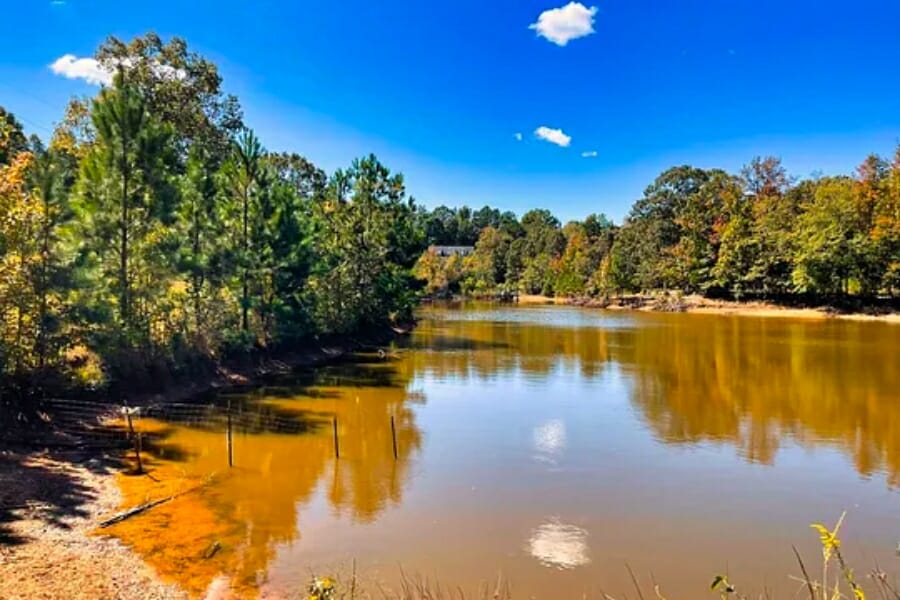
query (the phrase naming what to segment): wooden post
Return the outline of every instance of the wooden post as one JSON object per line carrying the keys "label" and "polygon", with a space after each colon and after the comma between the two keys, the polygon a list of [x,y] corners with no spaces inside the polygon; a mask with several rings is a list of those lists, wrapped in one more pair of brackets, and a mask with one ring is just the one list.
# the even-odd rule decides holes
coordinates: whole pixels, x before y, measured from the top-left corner
{"label": "wooden post", "polygon": [[135,444],[137,463],[137,470],[138,474],[143,474],[142,460],[141,456],[142,444],[142,436],[140,432],[138,432],[136,438]]}
{"label": "wooden post", "polygon": [[338,420],[336,415],[333,419],[333,437],[334,443],[335,459],[340,457],[339,449],[338,430]]}
{"label": "wooden post", "polygon": [[141,452],[142,441],[140,435],[135,433],[131,413],[129,408],[126,403],[123,407],[123,412],[125,413],[127,421],[129,433],[129,438],[133,441],[135,449],[137,464],[137,473],[142,474],[143,472]]}
{"label": "wooden post", "polygon": [[121,411],[126,417],[128,429],[128,434],[127,439],[131,440],[134,435],[134,431],[130,411],[127,402],[123,401],[123,405]]}
{"label": "wooden post", "polygon": [[227,408],[227,423],[226,440],[228,459],[228,464],[229,468],[232,468],[234,464],[233,457],[233,445],[232,428],[231,405],[231,401],[229,398]]}
{"label": "wooden post", "polygon": [[397,460],[398,458],[398,453],[396,433],[395,420],[392,414],[390,418],[391,424],[391,428],[393,447],[393,451],[394,459]]}

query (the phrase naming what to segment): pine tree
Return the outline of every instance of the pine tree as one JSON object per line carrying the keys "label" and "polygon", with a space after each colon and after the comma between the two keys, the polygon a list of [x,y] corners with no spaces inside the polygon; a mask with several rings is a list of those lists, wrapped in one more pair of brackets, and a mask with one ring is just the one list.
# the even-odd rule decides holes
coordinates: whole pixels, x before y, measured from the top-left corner
{"label": "pine tree", "polygon": [[171,132],[150,113],[143,97],[119,75],[114,86],[103,90],[93,102],[91,116],[97,136],[81,163],[75,205],[83,251],[82,264],[96,267],[95,282],[99,288],[91,290],[92,302],[108,306],[116,314],[118,331],[128,339],[149,341],[154,297],[164,291],[166,280],[159,271],[166,271],[165,248],[177,195],[170,176]]}

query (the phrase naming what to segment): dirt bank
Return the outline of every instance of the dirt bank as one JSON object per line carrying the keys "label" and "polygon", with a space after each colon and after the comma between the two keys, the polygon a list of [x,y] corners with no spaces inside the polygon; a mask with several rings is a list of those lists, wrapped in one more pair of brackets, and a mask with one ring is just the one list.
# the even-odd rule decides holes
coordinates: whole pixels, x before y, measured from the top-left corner
{"label": "dirt bank", "polygon": [[415,326],[411,324],[406,328],[386,328],[356,336],[331,336],[318,340],[312,340],[298,348],[280,351],[272,355],[255,355],[244,360],[231,360],[215,365],[211,371],[203,376],[192,376],[186,381],[173,382],[160,392],[146,392],[128,396],[129,404],[138,405],[150,402],[183,402],[210,392],[245,387],[252,387],[272,378],[288,375],[297,369],[313,368],[337,361],[350,354],[368,349],[379,348],[411,330]]}
{"label": "dirt bank", "polygon": [[648,312],[682,312],[708,314],[737,315],[761,317],[774,317],[804,319],[838,319],[864,321],[875,321],[900,324],[900,312],[844,312],[827,306],[817,307],[794,307],[759,301],[743,302],[709,299],[698,295],[678,296],[625,296],[606,300],[587,298],[557,298],[538,295],[524,295],[520,297],[520,304],[535,305],[549,304],[564,305],[572,305],[609,310],[630,310]]}
{"label": "dirt bank", "polygon": [[117,462],[111,457],[102,455],[45,453],[23,454],[8,451],[0,453],[0,597],[5,600],[99,598],[134,600],[180,599],[188,597],[174,586],[160,582],[151,568],[114,538],[100,536],[93,534],[100,519],[115,512],[121,501],[113,472]]}

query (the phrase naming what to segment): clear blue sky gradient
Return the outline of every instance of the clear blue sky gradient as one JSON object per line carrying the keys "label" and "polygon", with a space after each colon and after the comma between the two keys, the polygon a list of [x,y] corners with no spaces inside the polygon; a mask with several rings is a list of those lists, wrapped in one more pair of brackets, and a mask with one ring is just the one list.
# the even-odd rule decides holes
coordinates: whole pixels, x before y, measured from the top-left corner
{"label": "clear blue sky gradient", "polygon": [[[460,0],[437,2],[419,0],[263,1],[27,0],[4,5],[0,45],[0,103],[17,114],[29,130],[46,137],[71,95],[96,92],[90,84],[55,76],[47,66],[65,53],[88,57],[109,33],[127,39],[152,29],[164,36],[179,35],[220,66],[226,91],[239,95],[248,121],[269,149],[298,151],[329,171],[373,151],[390,167],[405,174],[409,191],[427,206],[489,204],[521,213],[532,207],[548,207],[565,220],[603,211],[619,221],[647,184],[663,169],[678,164],[737,169],[755,155],[777,154],[794,176],[850,172],[871,151],[891,156],[900,137],[900,3],[895,0],[596,0],[595,34],[558,47],[528,29],[542,11],[564,5],[568,0]],[[573,140],[567,149],[536,139],[532,132],[540,125],[563,129]],[[596,150],[597,158],[581,158],[581,152]]]}

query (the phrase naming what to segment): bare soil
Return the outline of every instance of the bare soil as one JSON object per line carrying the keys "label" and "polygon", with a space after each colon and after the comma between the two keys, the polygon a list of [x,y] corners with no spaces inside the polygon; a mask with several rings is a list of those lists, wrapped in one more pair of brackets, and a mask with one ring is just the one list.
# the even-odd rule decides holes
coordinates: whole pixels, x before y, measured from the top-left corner
{"label": "bare soil", "polygon": [[150,567],[114,538],[98,535],[94,532],[100,520],[115,512],[120,506],[119,491],[111,471],[117,466],[112,458],[95,454],[21,453],[0,451],[0,596],[3,600],[60,599],[77,599],[164,600],[187,598],[186,594],[173,585],[162,583]]}
{"label": "bare soil", "polygon": [[837,319],[863,321],[876,321],[900,324],[900,312],[842,312],[827,306],[817,307],[796,307],[784,306],[769,302],[757,301],[744,302],[712,299],[697,295],[678,296],[674,295],[655,295],[615,297],[607,300],[571,298],[557,298],[538,295],[524,295],[519,298],[520,304],[543,304],[574,305],[611,310],[634,310],[646,312],[682,312],[708,314],[737,315],[761,317],[774,317],[804,319]]}

